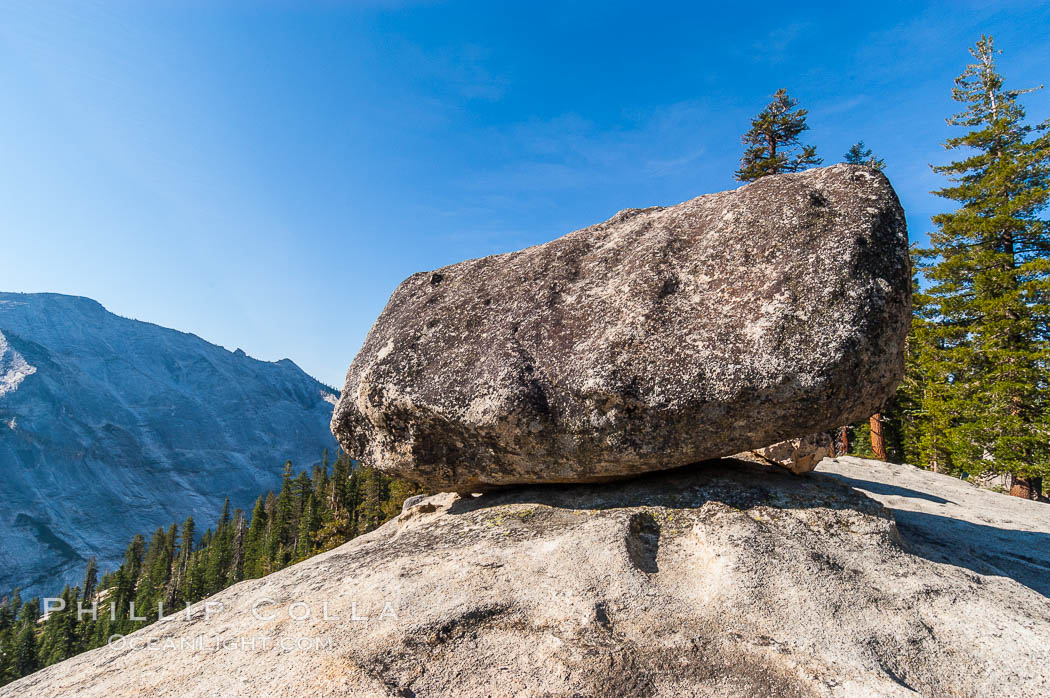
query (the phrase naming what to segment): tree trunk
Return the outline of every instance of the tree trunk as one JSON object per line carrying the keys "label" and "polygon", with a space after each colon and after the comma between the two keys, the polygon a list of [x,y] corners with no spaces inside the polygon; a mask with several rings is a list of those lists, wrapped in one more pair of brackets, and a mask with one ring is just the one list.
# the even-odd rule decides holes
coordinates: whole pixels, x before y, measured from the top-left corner
{"label": "tree trunk", "polygon": [[1022,478],[1012,474],[1011,479],[1011,484],[1010,495],[1032,500],[1040,500],[1042,491],[1042,477]]}
{"label": "tree trunk", "polygon": [[849,443],[847,429],[846,425],[840,428],[840,441],[841,455],[847,455],[849,450]]}
{"label": "tree trunk", "polygon": [[876,413],[870,417],[869,423],[870,427],[870,437],[872,450],[875,458],[884,461],[887,459],[883,434],[881,413]]}

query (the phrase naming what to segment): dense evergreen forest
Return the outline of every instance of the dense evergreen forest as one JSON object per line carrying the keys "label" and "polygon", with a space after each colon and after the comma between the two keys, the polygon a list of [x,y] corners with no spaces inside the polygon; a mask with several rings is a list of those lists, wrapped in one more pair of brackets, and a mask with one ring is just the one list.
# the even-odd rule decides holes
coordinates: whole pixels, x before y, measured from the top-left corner
{"label": "dense evergreen forest", "polygon": [[[360,466],[341,453],[329,470],[327,453],[309,476],[305,471],[294,475],[291,463],[285,464],[281,489],[258,498],[250,515],[237,508],[231,512],[228,498],[216,526],[200,534],[192,517],[153,532],[149,540],[138,534],[129,544],[119,569],[100,574],[93,557],[88,563],[82,585],[62,589],[63,610],[53,610],[43,619],[41,599],[22,600],[17,591],[0,601],[0,685],[84,651],[105,645],[111,636],[127,634],[157,620],[160,609],[168,616],[241,580],[261,577],[327,550],[374,529],[399,513],[404,499],[420,491],[410,483],[388,477],[371,468]],[[78,602],[85,611],[78,618]],[[90,612],[97,603],[97,616]]]}

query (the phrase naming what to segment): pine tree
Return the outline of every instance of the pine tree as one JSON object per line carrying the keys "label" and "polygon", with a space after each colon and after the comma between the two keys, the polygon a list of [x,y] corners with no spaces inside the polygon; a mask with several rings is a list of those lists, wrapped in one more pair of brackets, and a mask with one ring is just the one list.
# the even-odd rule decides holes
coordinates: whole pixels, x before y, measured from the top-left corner
{"label": "pine tree", "polygon": [[315,498],[320,506],[323,506],[323,498],[328,489],[328,475],[329,459],[328,448],[323,449],[321,464],[316,468],[313,478]]}
{"label": "pine tree", "polygon": [[[53,609],[46,617],[46,621],[43,625],[43,629],[37,641],[37,650],[41,665],[46,666],[62,660],[59,636],[60,626],[58,619],[61,612]],[[65,597],[69,591],[68,584],[63,590],[61,596]]]}
{"label": "pine tree", "polygon": [[166,597],[166,604],[168,608],[173,609],[186,601],[187,581],[190,559],[194,547],[195,525],[193,518],[189,516],[184,522],[181,528],[180,540],[181,542],[175,562],[172,577],[169,582]]}
{"label": "pine tree", "polygon": [[[164,593],[171,574],[174,536],[175,528],[173,524],[168,533],[158,527],[154,533],[146,550],[140,572],[134,584],[134,593],[135,615],[154,619],[158,611],[158,604],[164,600]],[[137,621],[137,628],[143,621]]]}
{"label": "pine tree", "polygon": [[123,566],[127,571],[130,578],[137,580],[140,573],[146,549],[145,542],[141,534],[134,537],[126,550],[124,558]]}
{"label": "pine tree", "polygon": [[250,524],[246,535],[245,544],[244,578],[257,578],[266,574],[267,570],[264,560],[266,549],[268,522],[263,496],[257,498],[252,512]]}
{"label": "pine tree", "polygon": [[76,652],[77,638],[76,600],[79,593],[67,585],[64,589],[60,597],[64,603],[62,610],[55,610],[50,613],[44,625],[44,629],[39,642],[38,653],[41,665],[51,665],[72,656]]}
{"label": "pine tree", "polygon": [[86,605],[93,599],[98,581],[98,569],[95,556],[91,556],[88,562],[82,586],[82,597]]}
{"label": "pine tree", "polygon": [[799,171],[822,163],[822,159],[816,156],[816,147],[801,144],[800,135],[809,128],[806,122],[808,111],[798,107],[798,101],[790,97],[784,89],[778,89],[772,100],[751,122],[751,129],[741,138],[746,150],[741,159],[741,167],[734,175],[740,181],[750,182],[767,175]]}
{"label": "pine tree", "polygon": [[[211,545],[214,539],[214,535],[210,527],[202,534],[199,546],[191,558],[191,569],[195,569],[201,573],[200,579],[203,580],[203,573],[205,569]],[[197,589],[194,598],[199,598],[203,593],[203,589]]]}
{"label": "pine tree", "polygon": [[224,588],[230,575],[230,569],[233,557],[233,547],[234,529],[230,514],[230,502],[228,496],[224,502],[223,508],[214,534],[211,539],[206,553],[207,559],[205,569],[203,595],[207,596],[216,593]]}
{"label": "pine tree", "polygon": [[39,598],[35,597],[22,603],[18,616],[19,623],[23,625],[34,625],[41,615]]}
{"label": "pine tree", "polygon": [[333,472],[331,480],[331,505],[332,509],[337,511],[347,509],[349,504],[348,490],[348,486],[351,475],[350,460],[340,451],[333,467]]}
{"label": "pine tree", "polygon": [[952,98],[965,107],[947,123],[968,129],[966,134],[946,140],[946,150],[964,149],[962,159],[934,168],[952,183],[935,193],[960,205],[956,210],[933,217],[937,230],[930,235],[931,248],[922,252],[923,274],[928,280],[926,317],[931,326],[923,353],[924,369],[931,382],[923,401],[929,428],[923,436],[924,457],[939,467],[973,474],[991,472],[1011,475],[1013,495],[1037,497],[1050,460],[1046,396],[1050,350],[1050,225],[1038,217],[1050,200],[1050,121],[1030,126],[1017,97],[1031,90],[1006,90],[995,63],[993,38],[983,36],[970,51],[975,60],[956,81]]}
{"label": "pine tree", "polygon": [[231,585],[244,579],[245,541],[247,526],[243,509],[237,508],[234,512],[231,528],[232,532],[230,559],[225,586]]}
{"label": "pine tree", "polygon": [[[123,562],[117,573],[116,587],[111,600],[117,610],[117,618],[123,620],[127,619],[130,609],[130,604],[134,601],[136,588],[142,567],[145,548],[144,537],[140,534],[135,536],[126,550]],[[120,625],[122,629],[130,629],[131,623]]]}
{"label": "pine tree", "polygon": [[871,149],[865,147],[864,141],[859,141],[850,147],[844,156],[844,162],[848,164],[867,166],[879,171],[883,170],[885,166],[885,161],[874,156]]}
{"label": "pine tree", "polygon": [[19,631],[15,642],[14,659],[14,666],[15,672],[19,677],[28,675],[40,668],[34,622],[24,623]]}
{"label": "pine tree", "polygon": [[311,492],[307,500],[304,512],[300,518],[295,559],[300,560],[308,558],[313,552],[314,537],[319,527],[319,518],[314,498]]}
{"label": "pine tree", "polygon": [[5,597],[0,600],[0,632],[13,626],[15,622],[15,618],[16,614],[15,610],[11,605],[11,598]]}
{"label": "pine tree", "polygon": [[269,553],[275,568],[279,569],[287,563],[290,554],[294,549],[297,498],[294,491],[296,487],[293,483],[291,462],[287,461],[282,476],[282,487],[277,497],[274,515],[271,521]]}
{"label": "pine tree", "polygon": [[[0,687],[20,677],[16,669],[14,658],[15,660],[17,636],[13,624],[0,628]],[[3,608],[8,607],[4,603]]]}

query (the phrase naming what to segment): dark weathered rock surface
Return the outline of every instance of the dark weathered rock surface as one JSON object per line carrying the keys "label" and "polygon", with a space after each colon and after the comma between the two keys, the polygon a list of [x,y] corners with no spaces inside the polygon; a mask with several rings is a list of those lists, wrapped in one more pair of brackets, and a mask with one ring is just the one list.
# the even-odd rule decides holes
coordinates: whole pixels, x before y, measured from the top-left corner
{"label": "dark weathered rock surface", "polygon": [[260,579],[246,580],[177,615],[106,647],[71,658],[0,689],[3,698],[75,695],[79,698],[225,696],[485,697],[521,696],[786,698],[1050,696],[1050,603],[1046,567],[1050,562],[1050,506],[977,489],[955,479],[906,466],[849,459],[824,462],[806,479],[773,468],[728,461],[643,477],[629,483],[513,488],[469,498],[443,493],[408,506],[398,519],[344,546]]}
{"label": "dark weathered rock surface", "polygon": [[703,196],[672,207],[622,211],[608,221],[523,251],[473,260],[407,278],[394,293],[352,365],[331,426],[344,449],[366,463],[437,489],[469,490],[514,483],[593,481],[621,477],[757,448],[864,418],[878,409],[902,375],[903,341],[908,329],[910,280],[905,222],[896,194],[884,176],[864,167],[838,166],[767,178],[736,190]]}

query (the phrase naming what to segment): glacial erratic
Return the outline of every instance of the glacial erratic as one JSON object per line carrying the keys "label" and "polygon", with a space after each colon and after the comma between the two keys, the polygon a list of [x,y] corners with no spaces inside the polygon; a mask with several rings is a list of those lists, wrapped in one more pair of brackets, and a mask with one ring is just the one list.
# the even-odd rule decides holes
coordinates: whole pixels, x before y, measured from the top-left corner
{"label": "glacial erratic", "polygon": [[367,464],[435,489],[480,490],[505,484],[603,481],[732,454],[827,430],[871,415],[892,393],[903,371],[903,343],[909,327],[911,285],[904,214],[889,181],[879,172],[859,166],[838,166],[764,178],[735,190],[703,196],[671,207],[625,210],[607,221],[521,251],[467,261],[407,278],[395,291],[352,364],[331,427],[345,451]]}

